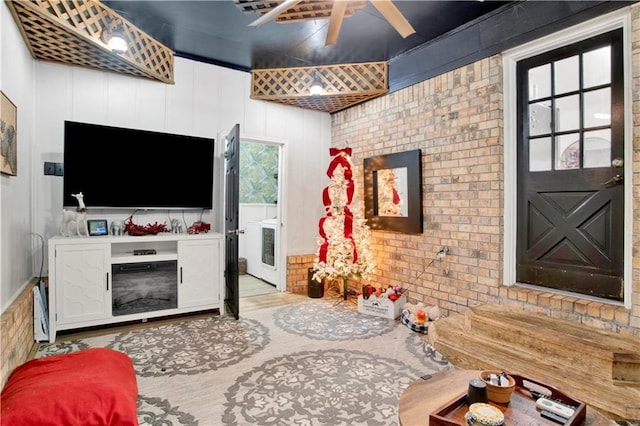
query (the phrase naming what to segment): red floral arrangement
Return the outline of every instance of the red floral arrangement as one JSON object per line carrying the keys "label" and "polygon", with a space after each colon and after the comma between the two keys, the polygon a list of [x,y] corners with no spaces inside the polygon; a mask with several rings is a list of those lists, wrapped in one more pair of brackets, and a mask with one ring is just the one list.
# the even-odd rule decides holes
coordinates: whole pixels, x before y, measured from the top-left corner
{"label": "red floral arrangement", "polygon": [[377,297],[385,297],[394,302],[401,297],[404,291],[400,285],[393,286],[389,285],[385,291],[382,287],[376,288],[370,284],[362,286],[362,292],[357,295],[363,295],[363,299],[367,300],[370,296],[374,295]]}
{"label": "red floral arrangement", "polygon": [[133,236],[139,236],[151,234],[157,234],[161,232],[168,232],[168,227],[164,224],[159,224],[156,222],[153,224],[148,224],[144,226],[133,223],[133,219],[131,215],[124,223],[124,231]]}

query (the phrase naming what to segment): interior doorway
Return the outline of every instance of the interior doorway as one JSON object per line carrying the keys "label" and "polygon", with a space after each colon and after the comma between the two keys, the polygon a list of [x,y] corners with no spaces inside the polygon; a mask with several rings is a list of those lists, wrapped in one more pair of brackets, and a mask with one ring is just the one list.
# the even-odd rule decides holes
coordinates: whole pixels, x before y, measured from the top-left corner
{"label": "interior doorway", "polygon": [[[240,281],[240,287],[244,284],[252,287],[245,292],[241,287],[239,293],[253,296],[261,294],[256,288],[263,288],[265,294],[275,290],[283,292],[286,288],[286,262],[283,255],[283,223],[282,212],[283,184],[284,144],[277,141],[242,137],[240,145],[239,194],[239,228],[241,232],[239,240],[239,252],[245,279]],[[262,281],[263,286],[256,286],[256,280]]]}

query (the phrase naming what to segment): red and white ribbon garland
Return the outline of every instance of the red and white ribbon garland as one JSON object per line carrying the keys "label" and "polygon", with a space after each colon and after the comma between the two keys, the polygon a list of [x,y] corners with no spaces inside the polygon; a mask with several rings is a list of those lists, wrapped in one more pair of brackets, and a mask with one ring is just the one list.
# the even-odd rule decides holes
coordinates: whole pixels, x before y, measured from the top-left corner
{"label": "red and white ribbon garland", "polygon": [[[350,162],[348,158],[351,154],[351,148],[330,148],[330,155],[334,157],[329,166],[326,174],[333,179],[336,167],[341,166],[343,170],[343,176],[346,181],[346,192],[347,200],[346,204],[343,208],[344,218],[344,237],[350,240],[353,247],[353,263],[356,263],[358,254],[356,244],[353,235],[353,214],[349,207],[353,199],[355,185],[353,181],[353,173]],[[323,202],[327,215],[319,220],[319,234],[323,241],[319,249],[319,261],[326,263],[329,244],[324,227],[326,220],[333,215],[331,209],[327,208],[332,205],[332,201],[329,191],[330,185],[323,190]]]}

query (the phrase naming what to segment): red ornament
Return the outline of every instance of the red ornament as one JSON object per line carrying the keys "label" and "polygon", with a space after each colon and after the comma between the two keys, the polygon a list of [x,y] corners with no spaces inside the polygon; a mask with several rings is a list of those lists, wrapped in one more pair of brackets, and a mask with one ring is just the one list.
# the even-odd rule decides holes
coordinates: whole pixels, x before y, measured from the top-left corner
{"label": "red ornament", "polygon": [[133,222],[132,216],[129,216],[124,225],[124,231],[130,235],[135,236],[139,236],[151,234],[157,234],[161,232],[169,232],[165,224],[158,224],[156,221],[153,225],[149,224],[145,225],[147,226],[138,225]]}

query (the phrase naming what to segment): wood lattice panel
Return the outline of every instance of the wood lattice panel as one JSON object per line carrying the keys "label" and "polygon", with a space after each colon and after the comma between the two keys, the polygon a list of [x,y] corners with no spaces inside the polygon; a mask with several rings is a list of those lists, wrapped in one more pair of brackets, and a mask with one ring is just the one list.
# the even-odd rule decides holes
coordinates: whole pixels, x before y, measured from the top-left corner
{"label": "wood lattice panel", "polygon": [[[97,0],[12,0],[7,3],[29,49],[33,57],[39,59],[105,70],[147,78],[173,84],[173,51],[156,41]],[[127,51],[121,54],[112,53],[100,38],[103,30],[113,18],[122,20],[124,30],[129,46]]]}
{"label": "wood lattice panel", "polygon": [[[322,19],[326,19],[330,18],[332,8],[335,0],[305,0],[280,14],[273,20],[279,23],[288,23],[303,20]],[[276,1],[270,0],[234,0],[235,4],[242,12],[249,13],[255,12],[259,17],[267,13],[285,0]],[[351,17],[355,11],[365,6],[366,0],[355,0],[348,2],[344,17]]]}
{"label": "wood lattice panel", "polygon": [[[388,92],[387,69],[387,62],[373,62],[369,63],[343,64],[312,67],[281,68],[275,69],[262,69],[252,71],[252,83],[251,98],[276,102],[314,110],[329,112],[335,112],[382,95]],[[315,75],[322,81],[324,88],[323,95],[310,96],[310,89]]]}

